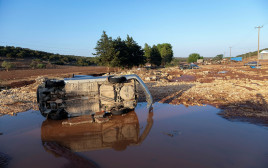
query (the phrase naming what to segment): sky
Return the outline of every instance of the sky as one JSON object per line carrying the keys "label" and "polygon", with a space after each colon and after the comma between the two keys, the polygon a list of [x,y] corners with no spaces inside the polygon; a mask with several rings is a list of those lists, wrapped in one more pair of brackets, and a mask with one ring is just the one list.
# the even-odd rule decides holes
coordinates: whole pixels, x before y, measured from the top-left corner
{"label": "sky", "polygon": [[256,26],[263,26],[260,31],[260,48],[268,48],[268,0],[187,0],[183,1],[175,0],[102,0],[0,0],[0,46],[6,46],[7,45],[68,55],[91,56],[95,51],[96,44],[104,31],[113,38],[121,37],[123,40],[129,34],[142,48],[146,42],[150,45],[162,43],[170,43],[173,47],[174,57],[187,57],[192,53],[198,53],[202,56],[207,57],[213,57],[219,54],[225,54],[225,56],[230,56],[230,46],[231,48],[231,56],[257,50],[258,44],[258,29],[255,29]]}

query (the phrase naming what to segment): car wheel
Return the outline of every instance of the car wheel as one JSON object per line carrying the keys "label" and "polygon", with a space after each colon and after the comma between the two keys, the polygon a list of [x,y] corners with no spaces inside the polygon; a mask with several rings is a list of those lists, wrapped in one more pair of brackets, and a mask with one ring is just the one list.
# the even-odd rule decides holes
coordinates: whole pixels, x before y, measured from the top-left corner
{"label": "car wheel", "polygon": [[109,82],[112,83],[123,83],[127,81],[126,77],[121,77],[123,76],[119,77],[109,76],[108,79]]}
{"label": "car wheel", "polygon": [[64,80],[48,80],[45,82],[45,86],[46,88],[59,87],[65,86],[65,84]]}

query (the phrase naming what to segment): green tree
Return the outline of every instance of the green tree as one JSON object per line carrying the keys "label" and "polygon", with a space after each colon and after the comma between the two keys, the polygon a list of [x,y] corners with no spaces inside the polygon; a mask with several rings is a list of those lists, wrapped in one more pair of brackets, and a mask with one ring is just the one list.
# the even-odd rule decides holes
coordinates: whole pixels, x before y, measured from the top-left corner
{"label": "green tree", "polygon": [[100,40],[97,41],[97,44],[95,48],[96,51],[97,52],[92,54],[95,55],[98,57],[98,63],[101,65],[108,66],[110,67],[116,65],[115,61],[113,61],[118,55],[119,53],[115,51],[114,43],[111,37],[108,37],[108,36],[104,30]]}
{"label": "green tree", "polygon": [[162,58],[160,53],[156,45],[153,45],[152,49],[151,47],[151,53],[149,61],[152,65],[160,66],[161,64]]}
{"label": "green tree", "polygon": [[8,58],[13,58],[14,56],[15,55],[11,52],[9,53],[7,53],[6,56]]}
{"label": "green tree", "polygon": [[164,65],[171,62],[173,57],[173,52],[171,44],[167,43],[162,43],[164,44],[158,44],[157,47],[160,53],[162,58],[162,63],[160,64]]}
{"label": "green tree", "polygon": [[223,58],[223,54],[220,54],[216,56],[212,59],[217,60],[222,60]]}
{"label": "green tree", "polygon": [[204,58],[197,53],[193,53],[191,54],[190,54],[187,61],[189,62],[187,63],[190,63],[197,62],[197,59],[202,59]]}
{"label": "green tree", "polygon": [[128,62],[127,60],[127,66],[128,68],[132,68],[134,66],[144,65],[145,63],[146,58],[144,56],[144,50],[143,52],[142,47],[137,44],[133,39],[133,38],[128,35],[127,34],[127,38],[125,42],[127,49],[127,56],[128,54],[127,58]]}
{"label": "green tree", "polygon": [[146,43],[145,42],[144,49],[144,57],[146,58],[146,62],[150,62],[151,54],[151,47]]}
{"label": "green tree", "polygon": [[13,64],[9,62],[3,61],[2,65],[1,66],[7,70],[5,71],[7,71],[14,66],[13,65]]}
{"label": "green tree", "polygon": [[101,65],[112,67],[131,68],[134,66],[138,66],[145,63],[145,59],[143,51],[141,47],[135,42],[133,38],[128,35],[126,40],[122,40],[119,36],[118,38],[113,40],[112,38],[107,35],[105,31],[104,31],[101,37],[101,39],[97,42],[97,46],[95,47],[96,53],[93,54],[97,56],[97,57],[99,61],[97,62]]}
{"label": "green tree", "polygon": [[26,52],[25,51],[21,51],[17,53],[16,56],[20,58],[24,58],[26,56]]}
{"label": "green tree", "polygon": [[122,40],[119,36],[117,39],[113,40],[113,45],[116,53],[117,53],[114,58],[113,58],[111,63],[113,67],[119,67],[123,68],[128,66],[129,62],[129,55],[127,46],[124,40]]}

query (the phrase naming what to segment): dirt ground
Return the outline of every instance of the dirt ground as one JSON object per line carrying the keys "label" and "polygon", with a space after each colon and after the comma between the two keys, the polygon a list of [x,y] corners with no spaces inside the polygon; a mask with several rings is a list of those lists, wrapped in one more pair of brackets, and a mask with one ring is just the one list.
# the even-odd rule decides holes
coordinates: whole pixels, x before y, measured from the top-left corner
{"label": "dirt ground", "polygon": [[[5,86],[16,87],[18,83],[19,88],[22,84],[19,83],[23,82],[27,82],[31,80],[33,81],[34,80],[38,77],[42,76],[43,77],[71,77],[73,73],[74,74],[82,74],[89,75],[100,74],[108,72],[108,68],[106,67],[92,66],[88,67],[74,66],[57,66],[57,68],[53,69],[37,69],[19,70],[1,71],[0,72],[0,86]],[[115,69],[111,68],[109,69],[112,71]]]}
{"label": "dirt ground", "polygon": [[[231,63],[227,65],[200,65],[200,69],[186,70],[181,70],[177,67],[150,70],[142,69],[125,70],[113,74],[117,75],[130,74],[138,74],[145,82],[150,90],[155,102],[158,101],[162,103],[177,104],[183,104],[187,106],[197,105],[202,106],[208,104],[222,109],[221,116],[228,118],[242,118],[262,120],[262,122],[268,123],[268,63],[262,62],[262,69],[253,69],[247,66],[243,63]],[[70,76],[74,73],[79,74],[92,74],[105,73],[108,69],[104,67],[68,67],[60,69],[11,71],[9,72],[0,71],[0,78],[2,83],[20,87],[4,90],[0,92],[0,115],[7,114],[13,115],[19,112],[25,111],[29,109],[38,109],[36,102],[36,88],[42,81],[44,77],[66,77]],[[144,95],[140,94],[140,100],[144,100]],[[13,83],[15,82],[21,83],[19,85]]]}

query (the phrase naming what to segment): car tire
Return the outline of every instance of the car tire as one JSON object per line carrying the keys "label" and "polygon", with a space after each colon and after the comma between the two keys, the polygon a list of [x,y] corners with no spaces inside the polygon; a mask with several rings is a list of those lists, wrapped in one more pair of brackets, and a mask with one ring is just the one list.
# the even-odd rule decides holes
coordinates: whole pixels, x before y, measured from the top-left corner
{"label": "car tire", "polygon": [[65,86],[65,84],[64,80],[47,80],[45,83],[45,87],[48,88],[57,87],[61,87]]}
{"label": "car tire", "polygon": [[109,76],[108,79],[109,82],[112,83],[123,83],[127,81],[126,77],[121,77],[123,76],[119,77]]}

